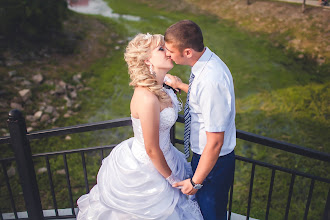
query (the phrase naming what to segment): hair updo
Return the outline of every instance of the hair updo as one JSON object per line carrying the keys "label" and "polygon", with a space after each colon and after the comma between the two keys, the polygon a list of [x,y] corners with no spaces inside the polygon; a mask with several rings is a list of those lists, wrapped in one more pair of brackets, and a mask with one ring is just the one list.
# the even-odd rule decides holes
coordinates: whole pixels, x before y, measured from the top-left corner
{"label": "hair updo", "polygon": [[128,66],[128,69],[131,81],[129,85],[135,87],[139,86],[147,88],[158,97],[159,101],[166,103],[171,101],[168,95],[163,89],[162,85],[158,85],[156,79],[155,75],[150,73],[149,66],[144,62],[149,59],[151,55],[151,51],[155,49],[156,47],[164,45],[164,39],[163,35],[157,34],[153,35],[147,34],[139,34],[135,36],[135,38],[130,41],[125,51],[124,58]]}

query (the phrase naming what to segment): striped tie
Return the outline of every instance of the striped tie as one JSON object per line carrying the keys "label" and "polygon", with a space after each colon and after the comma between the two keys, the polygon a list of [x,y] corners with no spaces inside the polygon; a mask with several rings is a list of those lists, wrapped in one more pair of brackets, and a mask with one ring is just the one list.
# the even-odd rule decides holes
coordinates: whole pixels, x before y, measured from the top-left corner
{"label": "striped tie", "polygon": [[189,112],[189,99],[191,87],[191,85],[195,76],[193,73],[191,73],[189,81],[189,85],[186,102],[184,109],[184,118],[185,122],[184,135],[184,151],[186,159],[189,158],[190,153],[189,149],[190,141],[190,137],[191,125],[190,127],[191,121],[191,116]]}

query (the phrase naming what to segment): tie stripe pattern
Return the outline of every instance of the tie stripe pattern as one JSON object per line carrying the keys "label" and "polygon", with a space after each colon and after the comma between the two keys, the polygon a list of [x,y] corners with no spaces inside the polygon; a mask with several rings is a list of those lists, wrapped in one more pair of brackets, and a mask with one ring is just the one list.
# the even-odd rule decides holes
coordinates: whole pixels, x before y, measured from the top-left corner
{"label": "tie stripe pattern", "polygon": [[184,118],[185,122],[184,133],[184,151],[186,159],[189,158],[190,154],[189,148],[190,142],[191,121],[191,116],[189,112],[189,99],[191,87],[191,85],[195,76],[193,73],[191,73],[189,81],[189,85],[186,102],[184,109]]}

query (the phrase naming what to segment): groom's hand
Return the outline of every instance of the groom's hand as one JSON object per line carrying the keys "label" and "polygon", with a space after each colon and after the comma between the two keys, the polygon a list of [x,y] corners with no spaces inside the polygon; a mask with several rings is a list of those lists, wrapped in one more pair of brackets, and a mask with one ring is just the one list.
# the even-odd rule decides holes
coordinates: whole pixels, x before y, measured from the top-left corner
{"label": "groom's hand", "polygon": [[183,194],[190,195],[194,195],[197,191],[197,189],[194,189],[190,181],[190,179],[185,179],[187,180],[184,180],[180,182],[175,183],[171,186],[176,187],[181,187],[181,190]]}
{"label": "groom's hand", "polygon": [[177,91],[182,90],[185,92],[187,92],[187,88],[185,88],[189,85],[184,84],[179,77],[171,75],[172,74],[166,74],[166,76],[168,80],[165,80],[165,84],[166,84],[177,90]]}

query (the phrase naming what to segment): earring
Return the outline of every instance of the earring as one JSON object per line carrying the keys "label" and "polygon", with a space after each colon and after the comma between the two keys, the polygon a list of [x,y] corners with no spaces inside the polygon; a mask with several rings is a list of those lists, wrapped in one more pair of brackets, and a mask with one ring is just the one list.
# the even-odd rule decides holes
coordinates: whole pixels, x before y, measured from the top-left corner
{"label": "earring", "polygon": [[153,74],[156,78],[156,73],[153,71],[152,64],[149,66],[149,70],[152,76]]}

